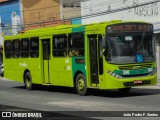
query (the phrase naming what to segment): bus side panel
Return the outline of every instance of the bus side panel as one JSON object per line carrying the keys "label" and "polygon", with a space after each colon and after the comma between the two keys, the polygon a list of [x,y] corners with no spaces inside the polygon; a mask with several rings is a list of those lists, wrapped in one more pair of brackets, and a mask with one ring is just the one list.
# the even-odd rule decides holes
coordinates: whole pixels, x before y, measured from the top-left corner
{"label": "bus side panel", "polygon": [[39,71],[33,71],[35,70],[31,71],[33,70],[30,71],[32,78],[32,82],[35,84],[42,84],[42,82],[41,71],[37,70]]}
{"label": "bus side panel", "polygon": [[42,78],[41,74],[42,68],[40,63],[41,63],[39,58],[32,58],[31,57],[32,61],[28,59],[27,62],[27,67],[30,72],[30,73],[32,77],[32,82],[36,84],[42,84]]}
{"label": "bus side panel", "polygon": [[3,62],[5,63],[4,70],[5,68],[4,76],[8,78],[9,79],[14,80],[18,82],[23,82],[24,80],[24,74],[25,70],[28,70],[30,73],[32,77],[32,82],[37,84],[41,84],[42,83],[41,80],[42,82],[41,78],[42,80],[41,76],[40,61],[39,59],[29,58],[30,59],[26,58],[28,59],[11,59],[7,60],[7,59]]}
{"label": "bus side panel", "polygon": [[14,80],[18,82],[23,82],[23,79],[21,78],[23,78],[21,74],[21,71],[22,67],[21,69],[19,65],[20,59],[5,59],[4,62],[5,66],[4,64],[4,69],[5,73],[4,71],[4,77],[8,78],[9,79]]}
{"label": "bus side panel", "polygon": [[58,86],[62,86],[73,87],[72,71],[72,62],[71,58],[52,58],[51,62],[50,63],[50,79],[52,84]]}

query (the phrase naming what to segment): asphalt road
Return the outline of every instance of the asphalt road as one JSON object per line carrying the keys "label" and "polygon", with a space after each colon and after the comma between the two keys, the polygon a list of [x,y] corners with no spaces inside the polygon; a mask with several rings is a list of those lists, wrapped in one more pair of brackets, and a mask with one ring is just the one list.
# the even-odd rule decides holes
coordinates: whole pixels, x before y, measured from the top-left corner
{"label": "asphalt road", "polygon": [[[45,111],[50,111],[54,112],[58,111],[160,111],[160,85],[144,87],[138,87],[131,89],[131,91],[127,94],[120,94],[119,92],[115,91],[111,91],[91,90],[90,88],[88,95],[86,96],[80,96],[76,94],[72,88],[47,86],[39,86],[36,90],[30,91],[25,89],[22,83],[7,80],[3,78],[0,78],[0,111],[28,111],[32,110]],[[153,119],[160,119],[160,115],[158,118],[156,117],[141,117],[141,119],[145,119],[149,120]],[[106,118],[100,117],[95,118],[98,119],[104,119]],[[113,119],[117,119],[113,114]],[[115,116],[117,114],[119,114],[115,112]],[[138,119],[136,118],[131,118],[134,119]],[[63,115],[63,113],[59,115]],[[128,119],[127,117],[126,120]]]}

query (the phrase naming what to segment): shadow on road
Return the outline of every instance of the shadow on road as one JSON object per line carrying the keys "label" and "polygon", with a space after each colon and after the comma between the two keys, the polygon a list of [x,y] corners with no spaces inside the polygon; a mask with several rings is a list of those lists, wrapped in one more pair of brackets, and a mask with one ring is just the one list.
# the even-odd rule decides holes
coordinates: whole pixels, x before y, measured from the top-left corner
{"label": "shadow on road", "polygon": [[92,94],[92,96],[96,96],[107,97],[113,98],[128,97],[143,96],[153,95],[160,94],[160,89],[156,89],[142,88],[133,88],[129,91],[131,92],[126,93],[122,93],[117,90],[90,90],[89,93],[90,97]]}
{"label": "shadow on road", "polygon": [[[102,90],[92,89],[88,89],[87,96],[94,96],[109,97],[113,98],[126,97],[142,96],[154,95],[159,94],[160,94],[160,89],[157,88],[153,89],[155,88],[150,89],[152,88],[146,88],[148,87],[144,88],[143,87],[141,88],[132,88],[129,93],[121,93],[117,91],[119,90]],[[46,92],[54,92],[61,93],[76,94],[76,92],[74,88],[65,87],[49,86],[44,86],[41,85],[37,86],[34,90],[35,92],[35,90]],[[25,89],[25,87],[23,86],[17,86],[19,87],[14,87],[12,88],[21,89]]]}

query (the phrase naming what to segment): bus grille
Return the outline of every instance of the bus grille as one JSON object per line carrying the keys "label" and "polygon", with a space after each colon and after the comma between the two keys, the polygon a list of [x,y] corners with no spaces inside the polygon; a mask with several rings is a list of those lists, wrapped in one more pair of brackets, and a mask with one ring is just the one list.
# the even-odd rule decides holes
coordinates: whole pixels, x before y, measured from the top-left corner
{"label": "bus grille", "polygon": [[148,68],[152,67],[152,64],[150,63],[148,64],[139,64],[129,65],[119,66],[119,69],[122,70],[127,70],[140,69]]}

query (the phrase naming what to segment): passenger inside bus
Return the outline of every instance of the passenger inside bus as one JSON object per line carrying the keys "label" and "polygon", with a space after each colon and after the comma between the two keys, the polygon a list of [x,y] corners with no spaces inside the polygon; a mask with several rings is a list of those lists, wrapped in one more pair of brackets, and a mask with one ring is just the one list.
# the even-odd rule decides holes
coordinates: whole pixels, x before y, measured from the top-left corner
{"label": "passenger inside bus", "polygon": [[75,49],[74,49],[70,50],[68,57],[69,56],[70,57],[75,56],[79,56],[79,51]]}

